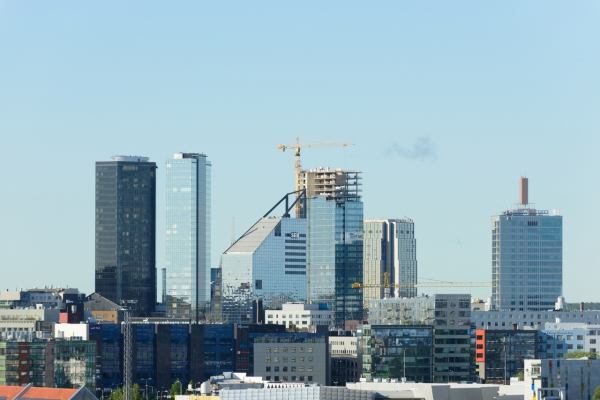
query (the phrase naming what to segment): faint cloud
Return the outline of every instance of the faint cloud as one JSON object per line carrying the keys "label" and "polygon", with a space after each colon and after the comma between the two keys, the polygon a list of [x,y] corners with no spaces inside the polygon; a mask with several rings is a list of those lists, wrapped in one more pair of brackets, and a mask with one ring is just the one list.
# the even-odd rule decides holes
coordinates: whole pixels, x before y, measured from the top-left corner
{"label": "faint cloud", "polygon": [[449,241],[455,244],[462,245],[462,241],[460,239],[452,240],[454,239],[449,239]]}
{"label": "faint cloud", "polygon": [[434,162],[437,158],[436,146],[435,145],[428,136],[420,136],[416,141],[411,148],[402,147],[398,143],[394,142],[387,152],[388,155],[392,154],[396,154],[401,157],[409,159],[417,159],[422,161],[427,158]]}

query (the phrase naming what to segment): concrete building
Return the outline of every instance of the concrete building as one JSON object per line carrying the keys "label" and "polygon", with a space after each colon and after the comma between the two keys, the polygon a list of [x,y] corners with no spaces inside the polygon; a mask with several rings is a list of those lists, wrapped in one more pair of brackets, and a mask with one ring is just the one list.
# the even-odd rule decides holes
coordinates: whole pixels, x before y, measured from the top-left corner
{"label": "concrete building", "polygon": [[258,336],[253,339],[254,371],[253,375],[262,377],[267,381],[288,383],[319,383],[323,385],[330,385],[330,365],[327,334],[319,333],[273,333]]}
{"label": "concrete building", "polygon": [[256,309],[255,303],[260,301],[265,309],[275,310],[281,308],[285,302],[305,302],[307,297],[306,288],[306,235],[306,218],[263,217],[257,222],[225,251],[221,257],[221,299],[222,321],[229,323],[251,323],[257,320],[255,313]]}
{"label": "concrete building", "polygon": [[526,360],[524,377],[525,387],[524,399],[529,400],[540,399],[545,396],[557,396],[562,395],[561,399],[592,399],[595,389],[600,386],[600,360],[583,358],[584,359],[552,360]]}
{"label": "concrete building", "polygon": [[116,324],[123,320],[123,307],[117,304],[96,293],[93,293],[85,299],[84,306],[84,318],[87,322],[90,318],[94,318],[96,323],[112,323]]}
{"label": "concrete building", "polygon": [[598,353],[600,348],[600,324],[588,325],[584,323],[574,323],[550,322],[545,324],[545,328],[539,331],[539,350],[537,358],[546,359],[563,359],[567,357],[567,353],[576,351],[593,352]]}
{"label": "concrete building", "polygon": [[363,204],[361,200],[361,171],[320,169],[302,171],[302,187],[306,189],[306,216],[308,221],[307,294],[309,303],[328,303],[333,311],[334,326],[342,329],[347,321],[361,322],[363,318],[363,310],[362,289],[352,288],[353,283],[363,281]]}
{"label": "concrete building", "polygon": [[492,308],[502,311],[537,312],[552,309],[556,298],[562,295],[562,241],[563,235],[562,218],[556,209],[551,216],[546,210],[538,210],[528,199],[528,178],[520,178],[520,200],[518,204],[491,219],[491,238],[492,250],[491,259],[492,281]]}
{"label": "concrete building", "polygon": [[470,295],[464,294],[434,294],[436,295],[411,298],[393,298],[370,301],[369,314],[369,322],[371,326],[378,325],[385,325],[396,326],[409,324],[414,325],[434,325],[434,347],[433,382],[468,381],[473,380],[474,370],[472,370],[470,324],[471,326]]}
{"label": "concrete building", "polygon": [[[409,219],[389,219],[385,220],[364,220],[363,262],[363,282],[365,286],[363,293],[364,308],[368,310],[369,300],[374,299],[381,299],[385,297],[416,297],[417,272],[416,241],[414,234],[414,222]],[[384,288],[384,274],[387,274],[391,288]]]}
{"label": "concrete building", "polygon": [[349,382],[357,382],[361,374],[359,372],[363,365],[359,366],[357,354],[358,347],[356,331],[339,331],[329,331],[329,346],[331,365],[331,384],[334,386],[344,386]]}
{"label": "concrete building", "polygon": [[[27,338],[40,337],[33,332],[45,330],[52,330],[52,323],[59,323],[60,310],[55,308],[49,309],[40,308],[38,309],[0,309],[0,338],[11,339],[16,339],[19,337]],[[45,328],[42,327],[44,323],[47,324]]]}
{"label": "concrete building", "polygon": [[265,310],[265,324],[280,324],[288,328],[294,327],[298,329],[307,328],[312,325],[332,325],[333,322],[331,310],[324,309],[324,305],[297,303],[284,303],[280,310]]}
{"label": "concrete building", "polygon": [[174,158],[166,161],[166,303],[166,316],[189,318],[197,322],[204,317],[210,302],[211,262],[210,252],[211,224],[211,164],[206,155],[198,153],[176,153]]}
{"label": "concrete building", "polygon": [[224,390],[220,392],[220,396],[221,400],[280,400],[282,399],[289,400],[375,400],[375,393],[367,390],[350,390],[346,388],[326,387],[315,385],[308,386],[282,387],[278,387],[274,385],[271,387],[260,389],[248,389],[242,392],[235,390]]}
{"label": "concrete building", "polygon": [[513,324],[517,324],[518,329],[524,329],[528,327],[532,329],[543,329],[546,323],[550,323],[555,322],[557,318],[566,323],[593,324],[600,324],[600,311],[567,311],[561,310],[557,311],[551,310],[547,311],[526,312],[502,311],[473,311],[471,314],[471,321],[472,327],[477,329],[496,330],[510,329]]}
{"label": "concrete building", "polygon": [[411,382],[403,383],[399,381],[382,379],[375,381],[363,381],[346,385],[351,390],[365,390],[374,392],[377,399],[395,399],[399,398],[406,399],[433,400],[492,400],[496,399],[513,400],[517,400],[522,399],[522,395],[514,397],[505,395],[509,386],[468,384],[439,384],[417,383]]}
{"label": "concrete building", "polygon": [[481,382],[492,383],[506,384],[518,373],[524,371],[524,360],[529,359],[537,358],[538,340],[538,332],[534,330],[514,330],[476,330],[475,353],[476,371]]}
{"label": "concrete building", "polygon": [[60,309],[64,308],[67,302],[75,302],[82,301],[86,295],[75,288],[64,288],[51,286],[43,288],[22,289],[13,291],[7,291],[0,292],[0,309],[31,308],[48,308],[46,309],[56,308]]}
{"label": "concrete building", "polygon": [[118,304],[123,300],[137,300],[136,315],[149,315],[154,312],[156,301],[156,175],[156,164],[146,157],[130,156],[114,156],[111,161],[96,162],[95,247],[95,292]]}

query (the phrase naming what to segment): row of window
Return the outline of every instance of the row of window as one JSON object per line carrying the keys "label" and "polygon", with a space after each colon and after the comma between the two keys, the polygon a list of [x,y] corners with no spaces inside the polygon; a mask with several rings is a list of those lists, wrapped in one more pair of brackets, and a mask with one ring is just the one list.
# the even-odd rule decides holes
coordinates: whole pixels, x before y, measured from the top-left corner
{"label": "row of window", "polygon": [[[279,353],[280,348],[278,347],[274,347],[273,349],[273,353]],[[313,352],[313,348],[308,346],[307,350],[308,354]],[[266,353],[271,353],[271,349],[272,348],[268,347],[264,349]],[[296,347],[293,347],[289,349],[291,353],[295,353],[296,351]],[[288,352],[288,348],[284,346],[281,350],[285,353]],[[305,347],[301,347],[299,348],[298,348],[300,353],[303,353],[305,349],[303,348]]]}
{"label": "row of window", "polygon": [[[290,367],[286,366],[282,366],[281,369],[282,372],[288,372],[288,368],[290,372],[304,372],[306,367],[302,366],[292,366]],[[267,366],[266,368],[266,372],[271,372],[272,369],[274,371],[272,372],[277,372],[281,371],[279,366],[270,367],[272,366]],[[313,366],[307,366],[306,369],[307,372],[313,372]]]}
{"label": "row of window", "polygon": [[[305,376],[301,376],[297,377],[298,376],[293,376],[287,377],[289,376],[283,376],[282,379],[283,382],[292,381],[299,381],[304,382],[305,380]],[[280,381],[280,377],[278,376],[274,376],[272,380],[276,382]],[[311,382],[313,381],[313,377],[311,376],[307,376],[306,379],[307,382]],[[271,376],[266,376],[266,381],[271,381]]]}
{"label": "row of window", "polygon": [[[276,363],[280,362],[280,357],[266,357],[265,360],[266,363],[270,363],[272,359],[273,361],[271,362]],[[288,362],[288,357],[281,357],[281,362],[284,363]],[[296,362],[296,358],[294,357],[290,357],[289,359],[292,363]],[[305,358],[303,357],[299,357],[297,362],[304,362]],[[313,357],[307,357],[307,361],[309,362],[313,362]]]}

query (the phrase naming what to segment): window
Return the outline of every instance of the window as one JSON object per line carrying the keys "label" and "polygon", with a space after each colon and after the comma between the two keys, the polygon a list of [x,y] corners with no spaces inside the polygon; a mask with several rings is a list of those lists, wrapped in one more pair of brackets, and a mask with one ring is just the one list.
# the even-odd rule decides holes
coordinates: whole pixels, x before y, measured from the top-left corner
{"label": "window", "polygon": [[280,371],[279,366],[275,366],[274,368],[274,372],[279,372]]}
{"label": "window", "polygon": [[567,340],[573,340],[573,335],[567,335]]}
{"label": "window", "polygon": [[313,366],[308,366],[307,368],[307,372],[313,372]]}
{"label": "window", "polygon": [[267,348],[265,348],[265,352],[268,353],[272,352],[271,351],[271,348],[269,347]]}
{"label": "window", "polygon": [[296,366],[291,366],[291,372],[296,372]]}
{"label": "window", "polygon": [[313,377],[312,376],[308,376],[307,379],[309,381],[313,381]]}
{"label": "window", "polygon": [[298,369],[299,367],[299,372],[304,372],[304,366],[299,366]]}
{"label": "window", "polygon": [[299,362],[304,362],[304,357],[300,357],[299,360]]}
{"label": "window", "polygon": [[578,350],[583,350],[583,345],[582,344],[578,344],[577,347]]}
{"label": "window", "polygon": [[283,372],[288,372],[288,367],[287,366],[283,366],[282,368]]}
{"label": "window", "polygon": [[313,362],[313,357],[308,357],[308,362]]}
{"label": "window", "polygon": [[596,339],[590,339],[589,343],[592,344],[596,344]]}
{"label": "window", "polygon": [[583,335],[577,335],[577,340],[583,340]]}
{"label": "window", "polygon": [[266,357],[265,360],[266,364],[267,363],[271,362],[271,357]]}
{"label": "window", "polygon": [[266,372],[271,372],[271,367],[269,366],[266,367]]}
{"label": "window", "polygon": [[279,361],[279,357],[274,357],[273,360],[274,363],[278,363]]}
{"label": "window", "polygon": [[279,347],[275,347],[273,352],[275,353],[279,353]]}
{"label": "window", "polygon": [[308,353],[312,353],[313,352],[313,348],[312,347],[308,347],[307,351]]}

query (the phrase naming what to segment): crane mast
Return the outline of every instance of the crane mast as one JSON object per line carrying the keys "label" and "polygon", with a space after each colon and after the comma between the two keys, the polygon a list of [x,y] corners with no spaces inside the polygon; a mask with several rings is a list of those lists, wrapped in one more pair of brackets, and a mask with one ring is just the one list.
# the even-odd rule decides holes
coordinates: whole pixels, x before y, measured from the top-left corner
{"label": "crane mast", "polygon": [[[344,147],[354,145],[352,142],[328,142],[306,143],[300,143],[298,135],[295,139],[295,144],[291,145],[278,145],[278,149],[279,149],[285,152],[286,149],[293,149],[295,156],[294,164],[295,176],[295,190],[298,194],[303,189],[302,176],[302,167],[300,153],[301,148],[329,147],[336,146]],[[296,217],[300,217],[300,211],[301,205],[299,201],[296,205]]]}

